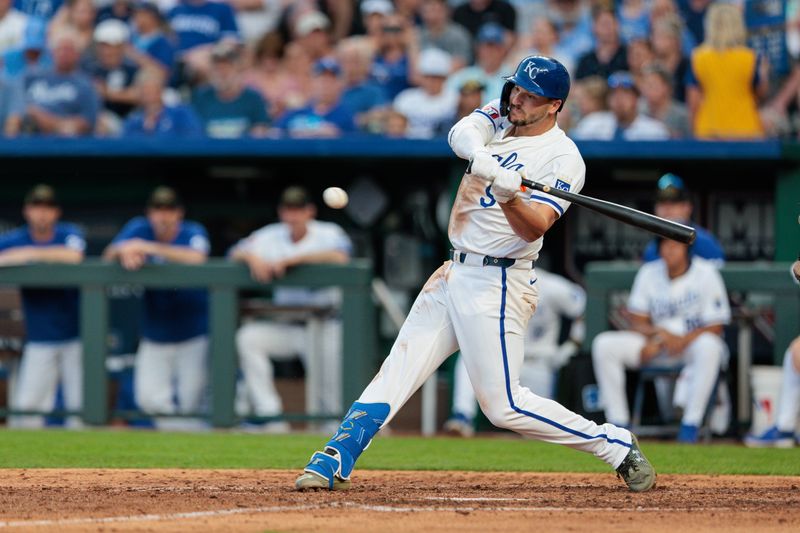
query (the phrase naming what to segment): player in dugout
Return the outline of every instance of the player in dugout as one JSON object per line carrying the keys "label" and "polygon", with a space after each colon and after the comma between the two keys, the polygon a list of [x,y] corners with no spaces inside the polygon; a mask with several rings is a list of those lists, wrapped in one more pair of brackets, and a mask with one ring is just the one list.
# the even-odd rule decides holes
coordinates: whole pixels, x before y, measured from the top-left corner
{"label": "player in dugout", "polygon": [[374,437],[446,358],[460,349],[482,410],[493,424],[531,438],[560,444],[589,453],[613,467],[631,491],[642,492],[655,487],[656,471],[643,454],[633,433],[610,423],[599,425],[548,399],[542,398],[519,384],[524,355],[525,329],[538,303],[535,266],[545,233],[566,211],[571,203],[552,195],[521,189],[522,177],[564,190],[580,192],[585,180],[585,164],[576,146],[555,123],[570,90],[569,74],[561,63],[545,56],[524,57],[496,99],[461,120],[451,129],[447,140],[456,155],[469,162],[452,208],[448,233],[454,249],[450,258],[428,280],[414,303],[396,341],[376,376],[353,404],[338,429],[321,451],[315,452],[294,486],[299,490],[338,490],[348,488],[355,463]]}

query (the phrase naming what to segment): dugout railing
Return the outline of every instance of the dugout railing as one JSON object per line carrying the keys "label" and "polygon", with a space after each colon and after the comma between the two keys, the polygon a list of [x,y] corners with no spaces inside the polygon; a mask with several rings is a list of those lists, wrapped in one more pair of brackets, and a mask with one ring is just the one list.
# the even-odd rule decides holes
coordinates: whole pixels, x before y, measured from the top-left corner
{"label": "dugout railing", "polygon": [[[150,288],[207,288],[209,296],[209,367],[211,402],[210,422],[215,427],[231,427],[236,421],[234,405],[238,359],[234,340],[239,318],[239,292],[248,289],[264,290],[277,286],[296,286],[312,288],[339,287],[342,293],[341,312],[342,326],[342,391],[343,405],[349,405],[372,378],[376,349],[376,309],[371,297],[372,267],[370,261],[358,259],[344,265],[305,265],[294,268],[281,279],[265,284],[254,281],[245,265],[214,258],[201,265],[146,265],[138,271],[127,271],[117,264],[91,258],[77,265],[51,264],[33,264],[0,268],[0,285],[24,287],[78,287],[81,297],[80,309],[81,337],[83,348],[83,419],[87,424],[102,425],[109,422],[107,357],[108,353],[109,311],[108,291],[111,286],[132,285]],[[343,413],[330,413],[338,418]]]}
{"label": "dugout railing", "polygon": [[[791,262],[772,263],[751,263],[727,264],[720,270],[728,293],[756,293],[769,295],[774,315],[774,336],[772,340],[773,364],[780,365],[787,347],[800,331],[800,289],[793,283],[790,272]],[[585,280],[587,296],[585,350],[589,351],[593,340],[600,332],[613,329],[608,318],[612,315],[612,294],[630,290],[640,264],[627,262],[594,262],[587,265]],[[731,357],[736,359],[737,373],[736,377],[738,406],[737,418],[740,423],[748,422],[750,405],[749,374],[752,356],[751,347],[752,335],[748,333],[748,317],[738,313],[737,325],[740,329],[737,341],[731,350]]]}

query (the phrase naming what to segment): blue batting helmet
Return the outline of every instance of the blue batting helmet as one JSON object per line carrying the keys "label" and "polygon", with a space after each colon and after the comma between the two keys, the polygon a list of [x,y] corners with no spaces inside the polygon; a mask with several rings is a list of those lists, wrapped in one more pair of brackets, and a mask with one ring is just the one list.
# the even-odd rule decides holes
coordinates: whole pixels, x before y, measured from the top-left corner
{"label": "blue batting helmet", "polygon": [[555,59],[543,56],[529,56],[522,60],[519,64],[514,75],[505,77],[506,82],[501,93],[500,112],[503,116],[508,115],[510,94],[515,85],[529,92],[545,97],[562,101],[559,111],[562,109],[570,90],[570,77],[565,67]]}

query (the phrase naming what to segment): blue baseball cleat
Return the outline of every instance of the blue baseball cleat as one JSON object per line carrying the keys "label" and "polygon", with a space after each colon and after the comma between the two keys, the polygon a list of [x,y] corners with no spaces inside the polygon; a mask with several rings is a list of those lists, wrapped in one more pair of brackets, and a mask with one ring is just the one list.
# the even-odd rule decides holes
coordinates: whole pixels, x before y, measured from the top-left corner
{"label": "blue baseball cleat", "polygon": [[341,465],[338,451],[329,447],[322,452],[319,451],[314,453],[305,469],[303,474],[298,477],[295,483],[295,488],[300,491],[321,489],[328,490],[345,490],[350,488],[351,484],[350,480],[341,478]]}
{"label": "blue baseball cleat", "polygon": [[792,448],[795,444],[795,435],[791,432],[781,431],[775,425],[759,435],[748,434],[744,439],[744,443],[747,447],[758,448],[765,448],[769,447],[780,448]]}

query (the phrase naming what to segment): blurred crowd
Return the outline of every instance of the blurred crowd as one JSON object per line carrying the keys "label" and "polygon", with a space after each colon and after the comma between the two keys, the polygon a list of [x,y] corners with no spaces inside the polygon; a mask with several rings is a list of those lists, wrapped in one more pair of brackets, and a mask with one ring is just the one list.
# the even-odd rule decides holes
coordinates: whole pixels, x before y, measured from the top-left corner
{"label": "blurred crowd", "polygon": [[[571,73],[574,86],[558,123],[576,139],[656,140],[673,138],[748,139],[796,135],[795,114],[800,86],[800,67],[778,66],[750,46],[755,34],[745,24],[745,2],[716,0],[35,0],[0,0],[0,119],[5,137],[38,135],[119,137],[154,135],[225,138],[258,137],[332,137],[355,134],[424,139],[444,135],[455,121],[499,96],[504,77],[525,56],[538,53],[559,59]],[[767,10],[779,5],[778,48],[798,52],[798,1],[761,1]]]}

